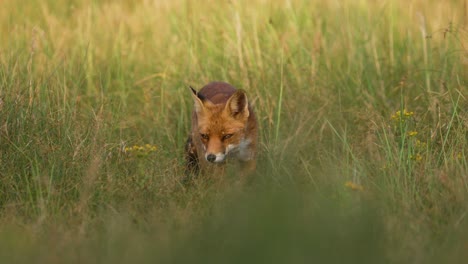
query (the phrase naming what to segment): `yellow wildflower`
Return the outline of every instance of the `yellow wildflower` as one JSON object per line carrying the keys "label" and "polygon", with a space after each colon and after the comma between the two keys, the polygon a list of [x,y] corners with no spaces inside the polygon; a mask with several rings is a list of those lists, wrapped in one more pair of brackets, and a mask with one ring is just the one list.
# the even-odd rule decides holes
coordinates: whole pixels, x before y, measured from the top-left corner
{"label": "yellow wildflower", "polygon": [[414,112],[412,111],[408,111],[405,109],[404,108],[403,113],[399,110],[394,113],[391,117],[391,119],[396,121],[408,119],[407,118],[414,116]]}
{"label": "yellow wildflower", "polygon": [[416,140],[415,145],[415,147],[420,148],[426,148],[427,144],[424,142],[419,141],[421,140]]}
{"label": "yellow wildflower", "polygon": [[409,131],[408,134],[408,136],[413,137],[411,136],[415,136],[419,133],[416,131]]}
{"label": "yellow wildflower", "polygon": [[401,115],[400,111],[398,111],[390,117],[392,118],[390,119],[395,120],[399,120]]}
{"label": "yellow wildflower", "polygon": [[409,112],[405,110],[407,109],[404,109],[404,116],[409,117],[413,116],[414,114],[415,113],[411,111]]}
{"label": "yellow wildflower", "polygon": [[136,145],[129,147],[124,147],[124,152],[131,152],[142,153],[146,153],[153,152],[157,150],[157,146],[149,144],[144,144],[146,145],[138,146],[140,145]]}
{"label": "yellow wildflower", "polygon": [[358,184],[356,184],[350,181],[347,181],[345,184],[345,186],[353,190],[362,191],[364,190],[363,186]]}
{"label": "yellow wildflower", "polygon": [[421,161],[423,157],[418,153],[418,154],[413,155],[412,154],[411,159],[417,161]]}

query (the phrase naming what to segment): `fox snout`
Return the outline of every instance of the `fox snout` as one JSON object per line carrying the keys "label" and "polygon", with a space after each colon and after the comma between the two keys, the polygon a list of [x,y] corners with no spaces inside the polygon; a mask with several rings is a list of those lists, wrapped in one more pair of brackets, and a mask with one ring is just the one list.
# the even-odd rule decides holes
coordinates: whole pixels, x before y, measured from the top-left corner
{"label": "fox snout", "polygon": [[228,153],[228,149],[226,149],[222,139],[215,135],[211,136],[207,134],[200,134],[201,138],[200,139],[203,147],[204,153],[204,157],[208,162],[213,163],[220,163],[224,162],[226,157]]}
{"label": "fox snout", "polygon": [[214,162],[216,159],[216,155],[212,154],[208,154],[206,157],[207,161],[212,162]]}
{"label": "fox snout", "polygon": [[212,153],[206,153],[205,158],[208,161],[212,163],[220,163],[224,161],[226,156],[225,154],[221,153],[214,154]]}

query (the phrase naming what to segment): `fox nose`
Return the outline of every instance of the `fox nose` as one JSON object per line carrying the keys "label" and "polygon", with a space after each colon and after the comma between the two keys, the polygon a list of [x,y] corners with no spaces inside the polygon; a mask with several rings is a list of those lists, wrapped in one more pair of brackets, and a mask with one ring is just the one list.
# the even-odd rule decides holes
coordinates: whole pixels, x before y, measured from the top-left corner
{"label": "fox nose", "polygon": [[216,159],[216,155],[212,154],[210,154],[205,158],[210,162],[214,162]]}

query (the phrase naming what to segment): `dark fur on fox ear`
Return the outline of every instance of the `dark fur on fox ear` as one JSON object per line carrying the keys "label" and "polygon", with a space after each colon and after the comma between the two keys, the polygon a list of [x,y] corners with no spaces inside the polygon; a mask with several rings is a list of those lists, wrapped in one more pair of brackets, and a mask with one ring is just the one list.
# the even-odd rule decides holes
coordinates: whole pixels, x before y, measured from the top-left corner
{"label": "dark fur on fox ear", "polygon": [[189,86],[189,87],[194,95],[199,98],[202,102],[205,101],[206,98],[195,90],[192,86]]}
{"label": "dark fur on fox ear", "polygon": [[196,89],[191,86],[189,86],[189,87],[194,95],[197,95],[197,91],[195,90]]}
{"label": "dark fur on fox ear", "polygon": [[204,109],[204,105],[203,103],[204,99],[193,87],[189,86],[190,90],[191,88],[192,96],[193,100],[194,98],[194,103],[195,111],[197,114],[201,114],[202,113]]}
{"label": "dark fur on fox ear", "polygon": [[226,104],[226,109],[230,115],[236,118],[247,118],[249,115],[248,105],[248,101],[247,96],[244,90],[240,89],[239,89],[229,98]]}

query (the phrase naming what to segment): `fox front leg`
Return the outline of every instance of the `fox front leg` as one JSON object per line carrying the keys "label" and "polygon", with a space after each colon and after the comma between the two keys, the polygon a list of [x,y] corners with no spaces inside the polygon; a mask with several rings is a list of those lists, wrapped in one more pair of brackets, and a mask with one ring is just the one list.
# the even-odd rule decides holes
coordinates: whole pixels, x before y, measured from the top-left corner
{"label": "fox front leg", "polygon": [[200,166],[197,151],[195,145],[194,145],[192,140],[192,136],[189,136],[186,143],[185,148],[185,175],[183,181],[183,182],[186,186],[192,179],[194,177],[198,175],[200,171]]}
{"label": "fox front leg", "polygon": [[241,161],[240,167],[241,165],[240,174],[240,181],[243,183],[247,182],[252,174],[255,172],[256,168],[256,161],[255,159],[251,159],[253,160]]}

